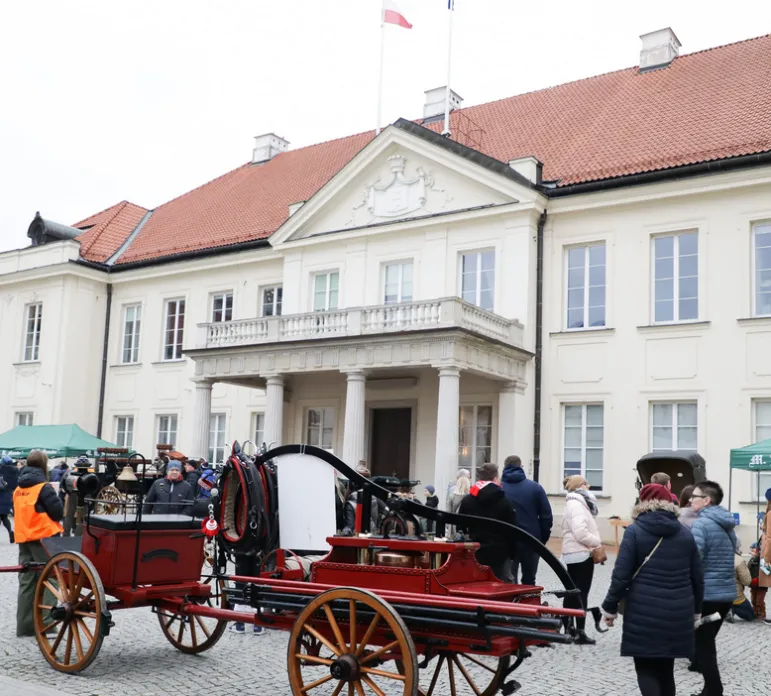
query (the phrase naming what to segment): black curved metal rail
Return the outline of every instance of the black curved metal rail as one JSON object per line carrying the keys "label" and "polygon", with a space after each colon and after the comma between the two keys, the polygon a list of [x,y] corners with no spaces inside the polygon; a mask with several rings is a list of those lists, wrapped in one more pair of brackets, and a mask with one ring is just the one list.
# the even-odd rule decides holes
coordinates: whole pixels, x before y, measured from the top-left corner
{"label": "black curved metal rail", "polygon": [[495,531],[536,552],[559,578],[565,590],[553,592],[555,596],[562,597],[580,593],[559,559],[541,542],[521,528],[496,520],[474,516],[456,514],[428,507],[406,499],[395,501],[391,491],[373,482],[357,472],[331,453],[316,446],[294,444],[279,446],[256,457],[262,463],[281,456],[295,454],[308,454],[324,461],[346,477],[356,488],[363,491],[361,520],[370,520],[371,500],[373,496],[393,506],[396,501],[400,510],[436,523],[436,536],[444,537],[446,525],[452,525],[465,530],[484,529]]}

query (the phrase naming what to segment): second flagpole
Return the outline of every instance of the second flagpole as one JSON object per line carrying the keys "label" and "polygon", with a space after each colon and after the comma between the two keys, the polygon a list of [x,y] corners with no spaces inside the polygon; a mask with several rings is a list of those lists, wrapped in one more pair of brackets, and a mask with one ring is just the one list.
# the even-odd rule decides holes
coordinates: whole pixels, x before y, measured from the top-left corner
{"label": "second flagpole", "polygon": [[380,63],[379,75],[378,94],[377,112],[376,135],[379,135],[381,131],[382,115],[383,86],[384,72],[385,40],[385,11],[384,7],[381,7],[381,40]]}
{"label": "second flagpole", "polygon": [[445,101],[444,127],[442,135],[450,136],[450,112],[451,90],[452,39],[453,31],[454,0],[448,0],[449,20],[448,45],[448,62]]}

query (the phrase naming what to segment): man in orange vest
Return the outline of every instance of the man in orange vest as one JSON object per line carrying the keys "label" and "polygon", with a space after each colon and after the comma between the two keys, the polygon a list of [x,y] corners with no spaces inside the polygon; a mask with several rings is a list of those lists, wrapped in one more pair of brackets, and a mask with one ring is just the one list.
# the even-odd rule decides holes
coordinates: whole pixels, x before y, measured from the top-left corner
{"label": "man in orange vest", "polygon": [[[49,558],[40,540],[62,533],[63,506],[56,492],[48,481],[48,459],[45,453],[35,450],[30,453],[20,474],[18,484],[13,496],[14,504],[15,536],[19,549],[19,565],[31,562],[46,562]],[[37,574],[28,572],[19,574],[19,586],[17,612],[17,636],[35,636],[33,610],[35,589],[37,580]],[[48,593],[46,603],[54,603],[53,597]]]}

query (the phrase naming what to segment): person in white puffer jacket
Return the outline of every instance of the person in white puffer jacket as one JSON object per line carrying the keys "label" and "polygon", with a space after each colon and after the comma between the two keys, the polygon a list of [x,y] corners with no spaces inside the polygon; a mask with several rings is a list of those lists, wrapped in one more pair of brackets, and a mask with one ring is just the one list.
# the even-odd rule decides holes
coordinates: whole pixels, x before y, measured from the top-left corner
{"label": "person in white puffer jacket", "polygon": [[[601,546],[601,539],[595,519],[598,513],[595,496],[590,490],[586,479],[578,474],[564,479],[564,487],[567,492],[562,524],[562,561],[575,585],[580,591],[580,597],[571,594],[564,599],[564,607],[569,608],[580,609],[588,607],[588,597],[592,583],[594,571],[594,562],[592,556],[592,550]],[[585,632],[585,618],[575,620],[578,633],[578,644],[595,644],[594,640],[588,637]]]}

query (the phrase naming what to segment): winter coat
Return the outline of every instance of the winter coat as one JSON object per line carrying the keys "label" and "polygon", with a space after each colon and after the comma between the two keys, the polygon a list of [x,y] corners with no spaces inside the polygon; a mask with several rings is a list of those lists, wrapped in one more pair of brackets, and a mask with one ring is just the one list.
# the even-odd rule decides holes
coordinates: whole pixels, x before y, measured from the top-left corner
{"label": "winter coat", "polygon": [[[634,521],[625,531],[612,574],[611,583],[601,609],[615,616],[621,599],[626,599],[622,627],[621,655],[628,657],[653,658],[690,658],[694,648],[694,615],[701,612],[704,589],[703,570],[698,550],[691,532],[677,521],[677,508],[673,503],[655,500],[637,504],[632,514]],[[652,552],[659,539],[664,539],[653,554]],[[642,566],[647,555],[650,559]],[[639,575],[633,577],[639,568]]]}
{"label": "winter coat", "polygon": [[537,539],[544,543],[550,539],[553,520],[552,510],[545,491],[541,485],[534,481],[527,479],[525,472],[521,467],[511,467],[504,470],[501,484],[507,498],[516,511],[519,526]]}
{"label": "winter coat", "polygon": [[0,464],[0,476],[5,482],[6,486],[4,490],[0,491],[0,514],[5,515],[9,514],[13,508],[13,493],[18,485],[19,471],[15,464]]}
{"label": "winter coat", "polygon": [[190,485],[195,497],[197,496],[198,486],[198,481],[202,474],[199,470],[195,470],[184,473],[184,480]]}
{"label": "winter coat", "polygon": [[562,555],[584,552],[589,552],[593,549],[599,547],[602,543],[599,531],[594,517],[591,512],[587,503],[583,496],[574,492],[569,492],[566,496],[566,501],[563,513],[562,530]]}
{"label": "winter coat", "polygon": [[60,482],[65,474],[68,470],[66,463],[64,466],[58,465],[51,470],[49,477],[50,482]]}
{"label": "winter coat", "polygon": [[29,488],[42,483],[46,484],[40,490],[35,508],[36,512],[47,514],[54,522],[59,522],[63,519],[64,511],[63,506],[54,488],[48,483],[42,470],[36,467],[24,466],[21,471],[18,478],[18,487],[23,488]]}
{"label": "winter coat", "polygon": [[690,507],[680,508],[680,514],[679,519],[680,523],[687,527],[689,529],[691,529],[698,515],[694,509]]}
{"label": "winter coat", "polygon": [[[764,531],[760,543],[760,559],[765,559],[767,566],[771,566],[771,540],[768,533],[770,524],[769,519],[770,510],[767,510],[764,520]],[[763,571],[758,571],[758,586],[761,588],[771,588],[771,575],[766,575]]]}
{"label": "winter coat", "polygon": [[752,577],[747,562],[742,559],[737,561],[735,568],[736,594],[736,599],[734,600],[734,604],[742,604],[746,599],[744,591],[744,587],[750,587],[752,583]]}
{"label": "winter coat", "polygon": [[739,543],[734,531],[735,520],[732,514],[721,506],[712,505],[701,510],[692,527],[693,535],[700,553],[704,569],[705,593],[704,600],[709,602],[732,603],[736,597],[734,577],[734,557]]}
{"label": "winter coat", "polygon": [[[493,482],[489,482],[481,486],[479,482],[473,486],[470,493],[462,500],[458,510],[459,514],[495,519],[516,526],[517,522],[516,513],[508,501],[502,488]],[[479,528],[474,528],[468,530],[473,541],[478,542],[480,547],[476,554],[477,561],[482,565],[497,566],[508,558],[516,559],[516,540],[510,535],[498,531]]]}
{"label": "winter coat", "polygon": [[459,494],[453,493],[449,498],[448,508],[450,512],[454,514],[458,513],[461,503],[466,495]]}
{"label": "winter coat", "polygon": [[[384,503],[374,496],[371,496],[370,519],[369,533],[378,533],[382,519],[385,516],[386,512]],[[345,526],[355,531],[356,508],[358,504],[359,490],[350,494],[345,507]]]}
{"label": "winter coat", "polygon": [[191,515],[193,508],[194,494],[189,483],[183,480],[173,482],[168,479],[164,478],[154,482],[145,500],[143,514],[161,514],[170,515],[174,514]]}

